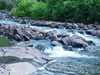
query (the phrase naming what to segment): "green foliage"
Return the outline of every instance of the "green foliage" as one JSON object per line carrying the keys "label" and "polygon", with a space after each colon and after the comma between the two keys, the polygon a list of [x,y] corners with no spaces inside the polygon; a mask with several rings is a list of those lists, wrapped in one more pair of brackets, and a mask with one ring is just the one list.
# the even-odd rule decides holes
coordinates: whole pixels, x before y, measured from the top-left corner
{"label": "green foliage", "polygon": [[25,17],[26,16],[26,12],[22,10],[18,11],[15,9],[14,8],[11,12],[12,15],[15,15],[21,17]]}
{"label": "green foliage", "polygon": [[10,10],[15,6],[16,0],[0,0],[0,10]]}
{"label": "green foliage", "polygon": [[0,0],[0,10],[2,10],[6,8],[6,2],[4,0]]}
{"label": "green foliage", "polygon": [[53,20],[65,20],[72,21],[83,22],[87,22],[100,21],[100,0],[17,0],[16,5],[16,10],[12,12],[13,14],[13,12],[16,14],[14,15],[21,16],[27,16],[37,18],[45,18]]}
{"label": "green foliage", "polygon": [[6,37],[0,37],[0,47],[9,46],[10,44],[10,40]]}
{"label": "green foliage", "polygon": [[46,4],[41,1],[40,2],[36,1],[35,1],[33,5],[32,3],[31,13],[32,17],[37,18],[43,18],[47,17],[46,10]]}

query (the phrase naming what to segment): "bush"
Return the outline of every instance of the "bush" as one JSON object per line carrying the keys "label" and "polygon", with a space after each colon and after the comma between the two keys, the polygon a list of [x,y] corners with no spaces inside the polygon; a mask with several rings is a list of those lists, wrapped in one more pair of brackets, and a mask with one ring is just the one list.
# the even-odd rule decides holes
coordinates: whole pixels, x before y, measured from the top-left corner
{"label": "bush", "polygon": [[16,0],[0,0],[0,10],[10,10],[15,6]]}
{"label": "bush", "polygon": [[38,18],[47,18],[47,17],[46,4],[44,2],[40,1],[41,2],[35,1],[33,5],[32,4],[31,13],[31,17]]}
{"label": "bush", "polygon": [[6,8],[6,2],[4,0],[0,0],[0,10],[2,10]]}
{"label": "bush", "polygon": [[10,40],[6,37],[0,37],[0,47],[2,47],[9,46],[11,41],[12,40]]}
{"label": "bush", "polygon": [[25,17],[26,16],[26,12],[22,10],[19,11],[15,9],[12,9],[11,12],[12,15],[15,15],[21,17]]}
{"label": "bush", "polygon": [[[79,22],[89,22],[100,21],[100,0],[17,0],[16,5],[17,3],[16,7],[16,11],[19,11],[17,12],[13,11],[12,14],[13,12],[18,13],[14,15],[21,16],[21,15],[37,18],[46,18],[52,20],[65,20]],[[23,10],[23,14],[22,12]]]}

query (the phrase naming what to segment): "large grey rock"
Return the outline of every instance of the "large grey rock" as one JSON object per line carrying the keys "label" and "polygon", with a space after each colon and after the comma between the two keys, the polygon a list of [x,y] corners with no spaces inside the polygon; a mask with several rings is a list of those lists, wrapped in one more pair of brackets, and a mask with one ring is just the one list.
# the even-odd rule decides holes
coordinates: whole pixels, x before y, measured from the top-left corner
{"label": "large grey rock", "polygon": [[73,35],[71,38],[72,46],[75,47],[79,47],[77,48],[83,47],[84,47],[84,48],[88,46],[88,41],[84,39],[84,38],[79,36]]}
{"label": "large grey rock", "polygon": [[72,41],[72,47],[76,47],[79,48],[83,47],[84,48],[88,46],[88,43],[83,41],[84,40],[78,39],[76,39]]}
{"label": "large grey rock", "polygon": [[[38,67],[42,65],[42,66],[47,63],[47,62],[51,60],[48,56],[41,53],[40,52],[40,51],[31,47],[25,47],[21,46],[23,47],[16,46],[14,47],[1,47],[0,50],[0,75],[28,75],[34,72],[38,69]],[[32,65],[31,63],[32,61]]]}
{"label": "large grey rock", "polygon": [[45,33],[45,37],[49,37],[47,38],[53,40],[58,40],[58,36],[57,38],[58,32],[54,29],[51,30],[43,32]]}
{"label": "large grey rock", "polygon": [[41,53],[40,52],[40,51],[31,47],[3,47],[1,48],[0,49],[0,54],[1,58],[3,56],[14,56],[19,58],[20,59],[30,59],[38,63],[42,64],[47,63],[47,62],[49,59],[49,57]]}
{"label": "large grey rock", "polygon": [[65,45],[70,45],[71,43],[71,38],[68,36],[63,38],[62,37],[61,42]]}
{"label": "large grey rock", "polygon": [[57,41],[53,41],[50,43],[54,46],[61,46],[63,45],[59,42]]}
{"label": "large grey rock", "polygon": [[[24,27],[20,26],[14,25],[16,26],[5,24],[1,24],[0,28],[1,30],[0,29],[0,34],[3,35],[7,36],[9,39],[13,39],[17,41],[27,41],[33,38],[35,34],[36,35],[37,33],[34,28],[28,27],[26,27],[22,26]],[[37,38],[38,37],[36,37],[36,38]]]}
{"label": "large grey rock", "polygon": [[40,44],[40,45],[35,46],[36,49],[43,50],[44,51],[47,47],[43,45]]}
{"label": "large grey rock", "polygon": [[86,33],[90,35],[94,35],[95,37],[96,33],[96,30],[87,30]]}
{"label": "large grey rock", "polygon": [[58,40],[58,36],[57,38],[58,32],[54,29],[46,31],[42,31],[38,29],[30,27],[20,26],[15,25],[15,26],[7,24],[1,24],[0,28],[1,30],[0,29],[0,34],[6,36],[10,39],[13,39],[17,41],[27,41],[31,39],[42,40]]}
{"label": "large grey rock", "polygon": [[96,36],[100,37],[100,30],[97,30],[96,32]]}
{"label": "large grey rock", "polygon": [[22,42],[13,44],[13,46],[22,47],[33,47],[33,43],[29,41],[24,41],[26,42]]}
{"label": "large grey rock", "polygon": [[[22,39],[20,35],[16,34],[12,37],[10,36],[7,37],[10,39],[10,38],[13,38],[14,40],[16,40],[16,41],[22,41]],[[10,37],[10,38],[9,38]]]}
{"label": "large grey rock", "polygon": [[37,69],[35,66],[27,62],[19,62],[19,63],[5,64],[0,64],[0,75],[28,75],[36,71]]}
{"label": "large grey rock", "polygon": [[100,30],[87,30],[86,33],[92,35],[99,37],[100,37]]}
{"label": "large grey rock", "polygon": [[64,45],[68,45],[66,46],[71,45],[72,47],[81,48],[83,47],[84,48],[88,46],[88,45],[92,45],[89,43],[93,43],[91,40],[90,42],[82,37],[74,35],[72,36],[67,36],[61,39],[60,42]]}

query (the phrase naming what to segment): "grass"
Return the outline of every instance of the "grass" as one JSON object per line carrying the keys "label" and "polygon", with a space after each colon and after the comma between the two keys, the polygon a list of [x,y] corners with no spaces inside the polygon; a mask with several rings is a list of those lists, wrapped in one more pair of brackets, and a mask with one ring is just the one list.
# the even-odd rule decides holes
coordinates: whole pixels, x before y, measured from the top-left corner
{"label": "grass", "polygon": [[10,45],[10,41],[12,40],[10,40],[6,37],[0,37],[0,47],[5,47]]}

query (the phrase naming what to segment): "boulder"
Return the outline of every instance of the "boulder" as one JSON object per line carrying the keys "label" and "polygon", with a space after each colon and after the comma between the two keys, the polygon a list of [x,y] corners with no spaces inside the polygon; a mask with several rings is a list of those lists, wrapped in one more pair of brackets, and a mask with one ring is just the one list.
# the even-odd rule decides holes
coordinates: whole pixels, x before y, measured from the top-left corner
{"label": "boulder", "polygon": [[47,63],[47,62],[50,58],[47,56],[43,54],[38,50],[31,47],[20,47],[16,46],[18,47],[14,46],[16,47],[1,47],[0,50],[0,54],[1,58],[3,56],[12,56],[16,57],[20,59],[30,59],[34,61],[32,62],[37,62],[39,64],[43,64]]}
{"label": "boulder", "polygon": [[54,29],[51,30],[43,32],[45,33],[45,37],[47,37],[52,40],[58,40],[58,36],[57,38],[58,32]]}
{"label": "boulder", "polygon": [[97,30],[96,33],[96,37],[97,35],[100,39],[100,30]]}
{"label": "boulder", "polygon": [[27,62],[19,62],[19,63],[5,64],[0,64],[0,75],[27,75],[31,74],[37,70],[37,68],[33,65]]}
{"label": "boulder", "polygon": [[88,46],[88,41],[84,39],[84,38],[79,36],[73,35],[71,38],[71,43],[73,47],[75,47],[79,48],[83,47],[83,48]]}
{"label": "boulder", "polygon": [[100,30],[87,30],[86,33],[90,35],[94,35],[95,36],[100,37]]}
{"label": "boulder", "polygon": [[69,46],[69,45],[73,47],[80,48],[84,47],[82,48],[84,48],[88,46],[89,45],[93,45],[91,44],[95,45],[94,44],[91,40],[90,42],[85,39],[82,37],[75,35],[71,36],[68,36],[64,37],[60,40],[60,44],[61,43],[64,45]]}
{"label": "boulder", "polygon": [[91,45],[95,45],[95,43],[94,42],[90,40],[89,42],[88,40],[88,44]]}
{"label": "boulder", "polygon": [[57,41],[53,41],[50,43],[54,46],[61,46],[63,45],[59,42]]}
{"label": "boulder", "polygon": [[69,46],[65,45],[62,47],[66,50],[70,51],[74,51],[72,46]]}
{"label": "boulder", "polygon": [[27,41],[25,42],[16,43],[12,46],[21,47],[33,47],[33,43],[29,41]]}
{"label": "boulder", "polygon": [[9,64],[19,62],[21,62],[21,59],[15,56],[3,56],[1,57],[0,58],[0,63],[3,64]]}
{"label": "boulder", "polygon": [[71,40],[69,36],[65,36],[67,37],[62,38],[60,42],[64,45],[71,45]]}
{"label": "boulder", "polygon": [[38,45],[34,47],[37,49],[42,50],[44,51],[46,48],[46,46],[42,45]]}
{"label": "boulder", "polygon": [[43,40],[45,38],[42,33],[38,33],[37,35],[36,33],[35,39],[38,40]]}
{"label": "boulder", "polygon": [[90,35],[94,35],[95,37],[96,33],[96,30],[87,30],[86,33]]}
{"label": "boulder", "polygon": [[83,47],[84,48],[88,46],[88,43],[80,39],[74,39],[72,42],[72,47],[81,48]]}
{"label": "boulder", "polygon": [[12,39],[12,38],[17,41],[22,41],[22,39],[20,35],[16,34],[12,37],[10,36],[7,38]]}
{"label": "boulder", "polygon": [[84,34],[84,31],[82,30],[77,31],[81,34]]}

